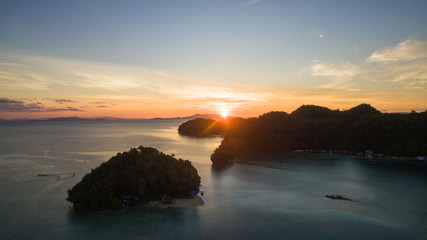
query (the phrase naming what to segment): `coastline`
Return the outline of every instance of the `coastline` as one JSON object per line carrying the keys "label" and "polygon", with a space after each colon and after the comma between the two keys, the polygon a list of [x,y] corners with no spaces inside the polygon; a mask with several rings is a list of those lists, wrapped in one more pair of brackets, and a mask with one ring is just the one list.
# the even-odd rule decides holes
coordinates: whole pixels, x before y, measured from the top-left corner
{"label": "coastline", "polygon": [[251,151],[247,151],[238,153],[235,158],[234,162],[241,163],[249,163],[245,160],[241,160],[251,156],[257,155],[266,156],[264,155],[273,156],[281,156],[285,155],[292,156],[292,155],[296,156],[300,156],[304,154],[314,155],[333,156],[347,156],[362,159],[371,160],[379,160],[383,159],[388,160],[386,159],[393,160],[402,160],[416,162],[423,162],[427,163],[427,158],[423,156],[409,157],[405,156],[393,155],[387,155],[379,153],[366,154],[359,152],[353,152],[345,150],[337,151],[339,150],[324,151],[326,150],[296,150],[288,152],[271,152]]}
{"label": "coastline", "polygon": [[170,207],[175,208],[186,208],[191,207],[200,206],[204,205],[204,201],[200,196],[196,195],[190,198],[182,198],[174,199],[174,201],[170,206]]}
{"label": "coastline", "polygon": [[186,208],[200,206],[204,205],[204,201],[199,195],[195,195],[195,196],[184,198],[176,198],[167,203],[159,201],[153,202],[148,203],[143,205],[143,207],[148,208]]}

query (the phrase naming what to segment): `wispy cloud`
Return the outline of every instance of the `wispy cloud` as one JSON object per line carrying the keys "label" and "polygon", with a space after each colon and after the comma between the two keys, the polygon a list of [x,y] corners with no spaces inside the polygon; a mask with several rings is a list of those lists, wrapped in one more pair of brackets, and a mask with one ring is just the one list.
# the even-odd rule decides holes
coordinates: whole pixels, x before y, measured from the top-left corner
{"label": "wispy cloud", "polygon": [[68,99],[64,99],[60,98],[61,99],[54,99],[55,102],[58,103],[62,104],[67,103],[73,103],[73,101]]}
{"label": "wispy cloud", "polygon": [[154,82],[161,80],[168,80],[168,75],[160,71],[147,68],[95,62],[61,59],[36,56],[25,56],[0,53],[0,61],[2,61],[0,65],[0,87],[4,89],[10,89],[49,90],[55,85],[78,88],[93,89],[100,89],[112,91],[119,91],[128,89],[145,88],[155,88]]}
{"label": "wispy cloud", "polygon": [[375,63],[380,63],[401,62],[407,62],[415,60],[423,59],[427,59],[427,41],[423,41],[412,38],[407,40],[400,43],[393,47],[388,47],[374,52],[367,60],[368,62]]}
{"label": "wispy cloud", "polygon": [[419,60],[408,62],[389,62],[382,64],[374,66],[368,67],[369,75],[365,76],[372,81],[385,82],[389,82],[399,84],[407,89],[422,89],[427,90],[427,68],[426,70],[427,63],[427,59],[419,59]]}
{"label": "wispy cloud", "polygon": [[40,102],[34,102],[26,103],[23,101],[19,100],[15,100],[7,98],[1,98],[0,101],[0,112],[52,112],[73,111],[77,111],[81,112],[82,110],[73,107],[59,108],[46,107]]}
{"label": "wispy cloud", "polygon": [[24,67],[21,65],[0,65],[0,87],[4,89],[17,89],[40,90],[46,90],[50,84],[44,77],[44,76],[31,71],[24,71]]}
{"label": "wispy cloud", "polygon": [[[8,64],[0,65],[0,88],[5,89],[33,90],[37,89],[51,95],[55,93],[55,87],[62,90],[66,87],[70,94],[60,98],[49,98],[49,101],[53,101],[58,104],[67,104],[74,107],[78,103],[81,109],[90,110],[101,109],[109,107],[113,109],[134,107],[141,106],[153,108],[167,108],[172,102],[175,108],[198,109],[197,111],[209,111],[209,109],[217,109],[217,106],[226,104],[230,109],[238,109],[249,106],[265,103],[271,96],[272,91],[266,92],[251,89],[246,85],[237,86],[229,83],[223,85],[214,79],[204,80],[192,75],[183,73],[173,73],[139,67],[127,66],[103,63],[30,56],[24,56],[0,54],[0,59],[5,59],[14,64]],[[89,91],[94,93],[89,95],[84,94]],[[49,109],[40,105],[39,109]],[[15,109],[26,109],[22,106]],[[64,109],[57,106],[53,105],[59,109]],[[110,103],[119,104],[115,106]],[[32,109],[37,109],[34,105]]]}
{"label": "wispy cloud", "polygon": [[250,1],[246,1],[242,3],[239,5],[238,6],[239,8],[251,5],[258,3],[262,2],[260,1],[262,0],[248,0]]}
{"label": "wispy cloud", "polygon": [[299,105],[301,101],[307,104],[313,104],[320,105],[329,106],[333,105],[339,108],[343,108],[345,106],[352,106],[357,105],[366,101],[372,101],[376,102],[375,96],[374,96],[368,91],[356,91],[344,89],[322,88],[314,87],[296,90],[292,90],[283,95],[286,101],[297,101]]}
{"label": "wispy cloud", "polygon": [[400,43],[393,47],[389,47],[375,52],[369,57],[367,58],[367,62],[370,63],[369,68],[367,68],[369,79],[375,81],[390,82],[399,84],[407,89],[418,89],[427,91],[427,45],[427,41],[425,41],[411,38]]}
{"label": "wispy cloud", "polygon": [[312,76],[317,76],[326,77],[331,80],[327,83],[320,86],[322,87],[327,88],[347,88],[349,85],[349,81],[353,79],[359,71],[359,67],[349,62],[345,61],[346,62],[328,63],[314,63],[310,68]]}
{"label": "wispy cloud", "polygon": [[325,77],[328,83],[319,85],[318,87],[329,88],[350,88],[356,86],[356,81],[352,81],[356,78],[358,84],[362,81],[374,83],[375,82],[380,82],[392,84],[400,84],[400,87],[408,89],[417,89],[426,92],[427,78],[427,47],[427,41],[410,38],[397,44],[395,47],[388,47],[375,51],[367,58],[364,64],[356,65],[346,61],[333,63],[316,63],[310,66],[310,75],[317,77]]}
{"label": "wispy cloud", "polygon": [[162,92],[180,101],[188,107],[203,107],[207,109],[217,109],[221,107],[225,107],[231,109],[239,109],[250,106],[262,104],[264,103],[274,96],[271,91],[262,90],[262,91],[251,89],[247,87],[242,87],[234,86],[224,87],[208,85],[185,85],[187,86],[175,87],[168,87],[162,88]]}

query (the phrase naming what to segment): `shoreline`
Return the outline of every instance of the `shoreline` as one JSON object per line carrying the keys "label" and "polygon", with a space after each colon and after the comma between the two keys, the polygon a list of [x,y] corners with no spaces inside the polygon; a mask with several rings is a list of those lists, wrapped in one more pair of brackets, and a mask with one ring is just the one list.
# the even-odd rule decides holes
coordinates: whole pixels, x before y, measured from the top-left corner
{"label": "shoreline", "polygon": [[190,207],[201,206],[205,204],[204,200],[200,197],[200,196],[196,195],[190,198],[180,198],[174,199],[174,200],[170,207],[175,208],[186,208]]}
{"label": "shoreline", "polygon": [[142,207],[147,208],[187,208],[192,207],[201,206],[205,204],[204,200],[198,195],[193,196],[185,198],[176,198],[171,201],[172,202],[164,203],[160,202],[162,201],[151,202],[143,205]]}
{"label": "shoreline", "polygon": [[[329,152],[331,151],[308,150],[296,150],[289,152],[273,152],[251,151],[241,152],[237,154],[235,158],[244,158],[248,155],[263,155],[265,154],[273,156],[288,155],[297,155],[308,154],[317,155],[317,154],[321,155],[325,155],[334,156],[343,155],[362,159],[366,159],[370,160],[375,159],[385,159],[404,160],[416,162],[423,162],[423,161],[427,163],[427,158],[423,156],[409,157],[405,156],[391,155],[387,155],[379,153],[375,153],[367,155],[360,153],[342,150],[343,151],[335,151]],[[244,160],[237,160],[241,162],[244,162]],[[423,159],[417,159],[421,157]]]}

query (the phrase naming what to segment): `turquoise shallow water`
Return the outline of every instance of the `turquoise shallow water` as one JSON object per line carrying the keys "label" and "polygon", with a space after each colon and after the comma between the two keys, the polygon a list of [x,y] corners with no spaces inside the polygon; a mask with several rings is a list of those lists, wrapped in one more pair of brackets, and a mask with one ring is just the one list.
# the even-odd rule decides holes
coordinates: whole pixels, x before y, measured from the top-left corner
{"label": "turquoise shallow water", "polygon": [[[181,136],[175,131],[182,121],[172,120],[135,121],[67,122],[38,122],[0,123],[0,228],[0,239],[425,239],[427,222],[427,167],[421,163],[392,159],[381,159],[371,163],[365,159],[341,155],[275,154],[249,154],[240,158],[246,163],[237,163],[228,168],[212,169],[209,157],[222,138],[195,139]],[[67,189],[71,187],[88,172],[117,153],[141,145],[154,147],[160,150],[192,161],[201,176],[205,206],[182,209],[128,209],[120,211],[88,212],[75,213],[69,209],[69,203],[65,201]],[[325,194],[338,194],[351,198],[356,201],[336,201],[325,198]],[[59,174],[51,177],[37,177],[39,173]],[[76,173],[74,177],[67,173]]]}

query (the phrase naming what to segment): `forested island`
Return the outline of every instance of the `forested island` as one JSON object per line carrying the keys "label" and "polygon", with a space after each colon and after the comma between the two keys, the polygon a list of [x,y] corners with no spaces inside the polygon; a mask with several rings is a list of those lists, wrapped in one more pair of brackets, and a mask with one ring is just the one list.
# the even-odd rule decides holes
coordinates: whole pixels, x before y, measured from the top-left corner
{"label": "forested island", "polygon": [[67,200],[73,203],[73,209],[94,210],[117,209],[127,205],[137,205],[159,200],[164,196],[173,197],[186,197],[192,192],[193,194],[199,192],[200,181],[200,177],[190,161],[187,160],[177,159],[171,155],[167,155],[153,148],[140,146],[141,147],[131,149],[127,152],[119,153],[84,176],[81,181],[72,188],[68,190],[68,195]]}
{"label": "forested island", "polygon": [[245,119],[241,118],[233,118],[219,124],[223,124],[226,130],[226,134],[220,145],[211,156],[213,164],[232,163],[234,157],[240,153],[247,152],[290,152],[300,149],[325,150],[323,151],[338,150],[345,152],[363,152],[367,150],[377,153],[389,155],[413,157],[419,155],[427,155],[427,111],[419,113],[414,112],[406,114],[396,113],[382,113],[368,104],[362,104],[348,110],[340,111],[312,105],[304,105],[290,114],[283,112],[272,112],[264,114],[256,118]]}
{"label": "forested island", "polygon": [[227,130],[227,126],[225,120],[217,121],[218,120],[200,118],[196,118],[188,121],[184,123],[179,126],[178,131],[181,134],[194,137],[206,137],[218,135],[223,135],[225,134]]}

